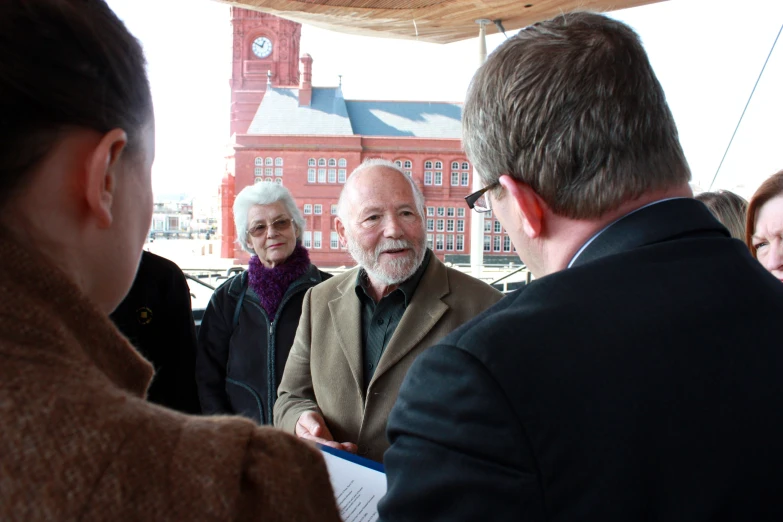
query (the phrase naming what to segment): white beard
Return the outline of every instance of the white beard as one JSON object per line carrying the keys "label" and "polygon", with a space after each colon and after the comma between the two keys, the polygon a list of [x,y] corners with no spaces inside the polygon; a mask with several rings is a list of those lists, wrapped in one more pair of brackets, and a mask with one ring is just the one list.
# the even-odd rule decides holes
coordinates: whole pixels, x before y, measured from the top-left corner
{"label": "white beard", "polygon": [[[424,240],[418,245],[406,240],[382,240],[376,247],[375,252],[367,252],[349,237],[347,243],[348,251],[354,259],[367,273],[373,281],[383,285],[397,285],[409,279],[417,270],[424,258],[426,252]],[[380,257],[385,250],[410,249],[410,254],[404,258],[387,261],[381,264]]]}

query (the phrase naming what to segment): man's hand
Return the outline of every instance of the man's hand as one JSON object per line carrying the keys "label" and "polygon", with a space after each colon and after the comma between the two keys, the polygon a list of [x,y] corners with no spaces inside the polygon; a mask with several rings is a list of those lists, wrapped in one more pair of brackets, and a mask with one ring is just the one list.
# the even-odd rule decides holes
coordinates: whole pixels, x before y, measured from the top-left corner
{"label": "man's hand", "polygon": [[348,442],[344,443],[335,442],[322,416],[318,412],[309,411],[302,414],[297,421],[295,429],[295,434],[300,438],[313,441],[328,446],[353,453],[357,452],[358,448],[356,444]]}

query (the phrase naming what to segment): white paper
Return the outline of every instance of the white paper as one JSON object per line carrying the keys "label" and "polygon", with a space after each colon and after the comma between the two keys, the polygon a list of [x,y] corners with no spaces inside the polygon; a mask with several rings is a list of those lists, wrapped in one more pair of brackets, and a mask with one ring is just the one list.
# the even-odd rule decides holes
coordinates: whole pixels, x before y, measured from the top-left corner
{"label": "white paper", "polygon": [[344,459],[322,450],[330,477],[331,484],[333,488],[343,522],[372,522],[378,520],[377,504],[386,492],[387,485],[385,474],[381,472]]}

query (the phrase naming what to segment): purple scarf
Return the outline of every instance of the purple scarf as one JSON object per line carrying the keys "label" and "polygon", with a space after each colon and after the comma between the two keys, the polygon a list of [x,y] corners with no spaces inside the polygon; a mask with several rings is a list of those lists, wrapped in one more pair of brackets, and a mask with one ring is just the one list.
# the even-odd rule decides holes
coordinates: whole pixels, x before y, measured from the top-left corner
{"label": "purple scarf", "polygon": [[274,318],[275,314],[289,286],[296,280],[306,273],[310,265],[308,250],[298,243],[291,255],[281,264],[273,268],[266,268],[256,255],[250,258],[248,271],[249,285],[257,295],[262,306],[267,313],[271,322]]}

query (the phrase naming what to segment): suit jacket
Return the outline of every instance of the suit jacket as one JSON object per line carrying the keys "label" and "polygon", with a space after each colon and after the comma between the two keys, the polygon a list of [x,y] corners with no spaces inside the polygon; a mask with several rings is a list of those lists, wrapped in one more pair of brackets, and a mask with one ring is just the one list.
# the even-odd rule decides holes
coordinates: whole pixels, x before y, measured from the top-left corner
{"label": "suit jacket", "polygon": [[430,521],[521,520],[530,521],[733,520],[783,520],[783,338],[780,327],[783,316],[783,286],[756,261],[741,242],[733,239],[700,202],[679,198],[643,208],[612,225],[590,244],[571,268],[536,280],[462,327],[422,355],[411,368],[389,420],[391,446],[385,458],[389,490],[378,506],[382,521]]}
{"label": "suit jacket", "polygon": [[297,420],[305,411],[318,411],[323,415],[336,441],[356,443],[362,456],[380,461],[388,445],[385,435],[387,418],[407,370],[418,355],[454,329],[499,300],[503,295],[488,285],[457,270],[448,268],[433,255],[405,312],[381,357],[368,389],[363,387],[362,345],[360,303],[355,291],[358,268],[337,276],[309,290],[305,297],[299,326],[283,375],[274,412],[275,425],[290,433],[294,433]]}
{"label": "suit jacket", "polygon": [[102,521],[171,521],[328,520],[336,522],[340,519],[321,454],[291,436],[270,428],[259,428],[250,421],[237,418],[211,418],[187,416],[143,400],[152,376],[152,366],[141,358],[104,313],[97,309],[61,271],[0,233],[0,447],[0,520],[29,522],[59,520]]}

